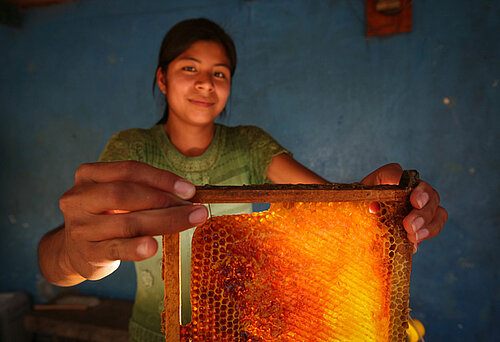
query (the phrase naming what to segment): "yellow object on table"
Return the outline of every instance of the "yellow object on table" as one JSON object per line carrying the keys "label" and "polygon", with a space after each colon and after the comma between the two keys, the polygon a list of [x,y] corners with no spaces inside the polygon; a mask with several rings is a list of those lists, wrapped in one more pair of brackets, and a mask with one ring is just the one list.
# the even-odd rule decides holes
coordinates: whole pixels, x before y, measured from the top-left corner
{"label": "yellow object on table", "polygon": [[407,332],[407,342],[414,342],[423,341],[422,337],[425,335],[425,330],[424,326],[419,320],[409,317],[409,326],[406,332]]}

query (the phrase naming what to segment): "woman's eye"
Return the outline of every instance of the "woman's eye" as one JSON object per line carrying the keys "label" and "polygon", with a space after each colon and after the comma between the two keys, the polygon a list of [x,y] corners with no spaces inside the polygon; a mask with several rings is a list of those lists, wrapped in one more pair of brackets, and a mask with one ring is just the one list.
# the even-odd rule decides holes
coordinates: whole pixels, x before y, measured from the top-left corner
{"label": "woman's eye", "polygon": [[215,72],[214,75],[215,77],[220,78],[225,78],[225,74],[222,72]]}
{"label": "woman's eye", "polygon": [[181,68],[185,71],[193,72],[197,70],[193,67],[188,66]]}

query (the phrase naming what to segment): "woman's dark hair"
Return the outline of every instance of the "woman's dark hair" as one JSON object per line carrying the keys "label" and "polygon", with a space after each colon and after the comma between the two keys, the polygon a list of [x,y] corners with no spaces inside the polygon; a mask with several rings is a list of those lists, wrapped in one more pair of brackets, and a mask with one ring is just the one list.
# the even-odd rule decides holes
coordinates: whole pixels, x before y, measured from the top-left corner
{"label": "woman's dark hair", "polygon": [[[205,18],[199,18],[197,19],[190,19],[182,21],[173,26],[167,33],[163,39],[159,55],[157,69],[162,68],[163,73],[166,73],[169,63],[185,51],[194,43],[198,41],[211,41],[216,42],[222,45],[230,62],[230,72],[233,77],[236,68],[237,60],[236,50],[232,38],[217,24]],[[166,101],[164,112],[162,117],[157,124],[162,124],[167,123],[169,108]],[[156,86],[156,71],[153,83],[153,94]]]}

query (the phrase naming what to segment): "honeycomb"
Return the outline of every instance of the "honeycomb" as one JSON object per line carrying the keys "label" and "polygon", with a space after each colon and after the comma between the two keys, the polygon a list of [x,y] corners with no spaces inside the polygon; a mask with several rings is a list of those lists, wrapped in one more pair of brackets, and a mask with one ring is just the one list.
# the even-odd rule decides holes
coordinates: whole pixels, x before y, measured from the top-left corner
{"label": "honeycomb", "polygon": [[375,214],[369,212],[370,202],[353,202],[274,203],[268,211],[259,213],[213,217],[195,231],[192,243],[191,289],[192,309],[192,322],[180,328],[181,341],[406,341],[409,289],[412,248],[402,227],[402,219],[409,209],[406,202],[379,203],[381,210]]}

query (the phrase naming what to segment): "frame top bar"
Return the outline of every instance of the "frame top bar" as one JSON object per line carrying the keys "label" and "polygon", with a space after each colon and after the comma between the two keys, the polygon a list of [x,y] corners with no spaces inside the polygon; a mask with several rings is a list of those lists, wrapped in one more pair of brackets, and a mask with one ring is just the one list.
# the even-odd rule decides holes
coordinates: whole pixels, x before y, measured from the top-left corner
{"label": "frame top bar", "polygon": [[348,184],[335,183],[329,184],[272,184],[256,185],[234,186],[214,186],[210,185],[198,186],[192,201],[198,203],[262,203],[285,202],[318,202],[363,201],[402,201],[407,200],[413,188],[418,182],[418,172],[411,170],[404,172],[399,185],[385,185],[369,186],[358,183]]}

